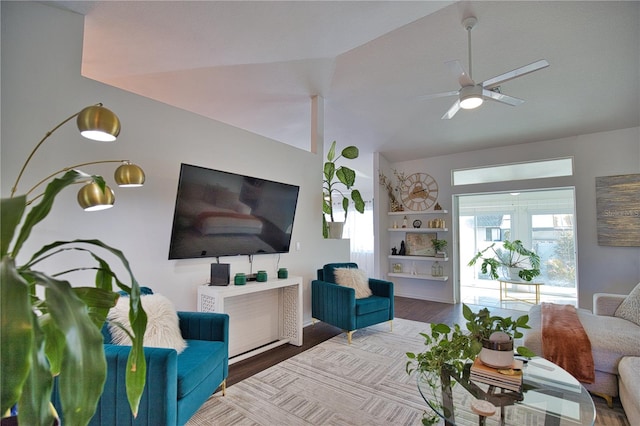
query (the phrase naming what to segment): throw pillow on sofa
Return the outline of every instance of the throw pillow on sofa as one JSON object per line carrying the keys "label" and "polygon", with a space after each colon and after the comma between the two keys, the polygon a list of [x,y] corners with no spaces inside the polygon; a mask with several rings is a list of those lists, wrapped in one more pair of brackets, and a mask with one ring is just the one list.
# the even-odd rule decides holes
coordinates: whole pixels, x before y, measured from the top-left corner
{"label": "throw pillow on sofa", "polygon": [[[167,298],[160,294],[151,294],[141,296],[142,305],[147,315],[148,319],[143,345],[147,347],[173,348],[180,354],[188,345],[182,337],[179,327],[179,319],[173,303]],[[119,326],[113,323],[115,322],[125,325],[130,333],[130,328],[128,324],[129,301],[129,297],[120,297],[115,307],[111,309],[108,316],[109,323],[109,330],[112,336],[113,343],[119,345],[130,345],[131,342],[126,332]]]}
{"label": "throw pillow on sofa", "polygon": [[368,284],[368,278],[364,270],[353,268],[336,268],[334,271],[335,280],[338,285],[354,288],[356,299],[366,298],[372,295],[372,292]]}
{"label": "throw pillow on sofa", "polygon": [[625,319],[634,323],[640,326],[640,282],[624,300],[619,306],[615,312],[614,316]]}

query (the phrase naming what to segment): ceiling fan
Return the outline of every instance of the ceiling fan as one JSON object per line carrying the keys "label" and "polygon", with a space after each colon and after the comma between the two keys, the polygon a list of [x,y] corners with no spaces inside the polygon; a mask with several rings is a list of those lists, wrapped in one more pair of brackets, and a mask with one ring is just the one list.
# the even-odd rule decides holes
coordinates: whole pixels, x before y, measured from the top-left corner
{"label": "ceiling fan", "polygon": [[472,78],[471,41],[471,31],[477,22],[477,17],[471,16],[464,19],[462,23],[468,34],[469,73],[468,74],[458,60],[447,61],[446,64],[457,77],[461,87],[459,90],[423,96],[422,99],[428,99],[451,96],[458,96],[458,99],[442,117],[442,119],[450,119],[461,109],[473,109],[479,107],[485,99],[497,101],[508,105],[515,106],[522,104],[524,100],[510,96],[501,93],[500,84],[544,68],[549,66],[548,60],[540,60],[497,76],[476,84]]}

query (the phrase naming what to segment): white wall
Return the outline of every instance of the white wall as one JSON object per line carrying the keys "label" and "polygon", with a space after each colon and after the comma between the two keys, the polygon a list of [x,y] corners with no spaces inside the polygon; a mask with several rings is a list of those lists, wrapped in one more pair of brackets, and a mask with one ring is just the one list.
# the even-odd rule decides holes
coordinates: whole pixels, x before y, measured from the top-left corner
{"label": "white wall", "polygon": [[[79,135],[73,123],[66,124],[52,136],[35,156],[18,188],[18,193],[24,192],[45,175],[63,167],[88,161],[108,159],[130,159],[146,170],[147,182],[143,188],[117,188],[112,177],[114,165],[91,166],[82,170],[94,174],[102,174],[116,192],[116,204],[113,209],[85,214],[77,205],[73,187],[62,193],[48,218],[38,228],[17,260],[24,262],[28,253],[52,241],[79,238],[97,238],[124,251],[139,282],[170,297],[180,310],[196,310],[196,287],[208,281],[210,259],[168,261],[167,257],[180,163],[182,162],[299,185],[300,193],[293,232],[291,253],[281,255],[280,267],[288,267],[290,275],[304,276],[305,286],[305,322],[310,321],[310,300],[309,283],[315,276],[315,269],[330,261],[349,261],[349,241],[323,240],[321,236],[321,156],[286,145],[224,124],[84,78],[80,75],[83,29],[83,16],[38,3],[20,2],[2,2],[2,103],[1,158],[2,196],[7,197],[19,170],[30,151],[50,128],[85,106],[101,102],[120,117],[123,129],[116,143],[102,144],[86,140]],[[275,277],[277,255],[254,256],[253,270],[265,269]],[[250,265],[246,257],[221,258],[221,262],[231,263],[231,272],[249,272]],[[52,271],[79,264],[75,255],[74,260],[60,259],[45,268]],[[300,251],[295,250],[295,242],[300,242]]]}
{"label": "white wall", "polygon": [[[640,127],[600,133],[582,135],[556,140],[544,141],[415,160],[391,164],[381,156],[378,160],[382,170],[397,169],[406,173],[425,172],[434,177],[439,187],[439,203],[452,214],[453,195],[457,194],[490,192],[574,186],[576,190],[577,245],[578,273],[578,294],[580,307],[591,308],[593,294],[599,292],[628,293],[640,280],[640,247],[607,247],[597,245],[595,190],[595,177],[603,176],[640,173]],[[451,187],[451,170],[455,169],[520,162],[560,157],[574,157],[574,175],[570,177],[506,182]],[[455,270],[453,275],[446,284],[425,282],[415,289],[412,283],[398,285],[398,294],[418,292],[420,298],[449,302],[454,302],[454,284],[457,280],[457,274]],[[379,254],[380,273],[384,274],[389,267],[387,242],[386,246],[381,242],[379,249],[387,252]],[[379,209],[383,216],[387,208],[386,196],[379,185],[376,189]],[[449,238],[454,239],[450,253],[457,257],[457,243],[455,233],[450,231]],[[377,233],[384,235],[387,224],[382,215]],[[467,259],[462,259],[460,263],[466,265]],[[455,232],[455,222],[451,224]],[[450,268],[456,263],[452,261]]]}

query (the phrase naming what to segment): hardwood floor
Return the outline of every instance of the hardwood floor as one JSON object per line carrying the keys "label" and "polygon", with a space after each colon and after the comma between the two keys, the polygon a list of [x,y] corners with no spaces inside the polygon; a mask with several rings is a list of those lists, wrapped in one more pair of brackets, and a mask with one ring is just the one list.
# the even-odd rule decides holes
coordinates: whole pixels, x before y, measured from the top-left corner
{"label": "hardwood floor", "polygon": [[[319,321],[314,325],[305,327],[303,331],[303,346],[284,345],[266,352],[229,366],[229,375],[227,379],[227,386],[230,386],[314,346],[341,333],[340,329]],[[429,323],[445,323],[449,325],[465,323],[462,313],[462,304],[451,304],[399,297],[394,298],[395,317]],[[491,313],[502,316],[512,316],[517,317],[523,314],[522,311],[494,308],[490,308]],[[475,312],[483,307],[475,305],[469,305]]]}

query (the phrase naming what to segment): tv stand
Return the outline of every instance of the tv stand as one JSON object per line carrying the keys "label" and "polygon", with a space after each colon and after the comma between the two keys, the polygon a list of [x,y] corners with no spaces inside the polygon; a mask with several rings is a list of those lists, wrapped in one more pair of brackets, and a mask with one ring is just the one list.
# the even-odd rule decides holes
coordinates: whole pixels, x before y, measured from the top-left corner
{"label": "tv stand", "polygon": [[198,295],[197,308],[199,312],[215,312],[226,313],[230,316],[229,327],[229,365],[287,343],[302,347],[303,329],[302,318],[303,314],[302,277],[291,276],[285,279],[272,279],[265,282],[252,281],[244,285],[214,286],[203,285],[198,287]]}

